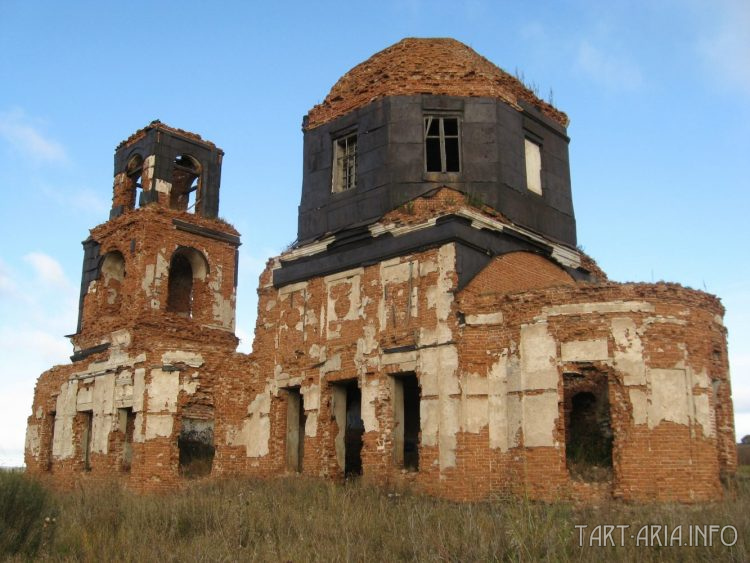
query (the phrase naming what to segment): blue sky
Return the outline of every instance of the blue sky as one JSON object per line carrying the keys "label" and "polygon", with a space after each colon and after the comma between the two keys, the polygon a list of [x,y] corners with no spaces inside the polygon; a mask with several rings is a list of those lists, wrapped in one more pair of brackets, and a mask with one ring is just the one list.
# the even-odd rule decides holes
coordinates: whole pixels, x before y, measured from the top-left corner
{"label": "blue sky", "polygon": [[462,1],[300,2],[52,2],[0,0],[0,358],[0,465],[20,464],[25,426],[37,375],[52,365],[66,361],[73,349],[63,335],[75,332],[82,252],[80,244],[93,226],[107,219],[111,195],[114,146],[153,119],[201,134],[225,149],[220,214],[242,232],[237,331],[244,351],[250,349],[255,317],[257,277],[265,261],[295,239],[302,166],[301,116],[322,99],[342,73],[405,36],[457,38],[511,73],[517,72],[570,117],[570,163],[580,245],[617,281],[674,281],[719,295],[726,307],[738,438],[750,432],[750,271],[748,257],[750,197],[746,171],[750,158],[750,3],[744,0],[557,1],[541,2]]}

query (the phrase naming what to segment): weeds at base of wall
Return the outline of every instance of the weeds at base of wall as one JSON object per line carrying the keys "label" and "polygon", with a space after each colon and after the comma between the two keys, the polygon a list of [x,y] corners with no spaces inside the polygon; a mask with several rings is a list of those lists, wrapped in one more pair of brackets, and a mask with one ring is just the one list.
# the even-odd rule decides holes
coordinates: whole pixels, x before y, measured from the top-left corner
{"label": "weeds at base of wall", "polygon": [[[474,503],[456,503],[404,492],[390,492],[355,481],[342,485],[299,477],[255,481],[244,479],[196,481],[181,492],[168,495],[133,495],[113,483],[64,493],[51,492],[21,474],[0,472],[0,559],[103,560],[230,560],[345,561],[353,560],[568,561],[635,560],[646,561],[746,561],[750,556],[746,542],[750,535],[750,519],[745,506],[750,497],[750,476],[739,480],[737,499],[695,506],[661,504],[642,506],[610,502],[599,506],[577,507],[568,503],[540,504],[523,499]],[[644,524],[679,525],[733,525],[740,536],[734,547],[655,548],[637,547],[633,541],[617,547],[579,546],[577,525],[595,526],[601,524],[639,526]]]}

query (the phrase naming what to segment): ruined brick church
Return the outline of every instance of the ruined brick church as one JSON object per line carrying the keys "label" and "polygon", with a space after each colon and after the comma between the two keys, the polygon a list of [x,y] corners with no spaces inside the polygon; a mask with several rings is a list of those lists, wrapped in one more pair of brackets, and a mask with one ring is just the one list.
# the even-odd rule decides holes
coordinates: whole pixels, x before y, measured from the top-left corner
{"label": "ruined brick church", "polygon": [[736,456],[723,308],[717,297],[669,283],[614,283],[578,248],[569,174],[567,117],[472,49],[452,39],[404,39],[355,67],[304,118],[303,180],[296,243],[269,262],[261,277],[253,353],[236,353],[235,318],[239,232],[218,216],[222,150],[200,136],[154,121],[115,148],[113,201],[109,220],[91,230],[84,247],[79,317],[70,364],[53,367],[39,377],[27,425],[26,471],[61,487],[115,478],[136,491],[172,490],[191,478],[236,475],[267,477],[293,473],[337,479],[356,474],[369,481],[462,500],[520,493],[538,499],[710,500],[723,496],[722,479],[736,472]]}

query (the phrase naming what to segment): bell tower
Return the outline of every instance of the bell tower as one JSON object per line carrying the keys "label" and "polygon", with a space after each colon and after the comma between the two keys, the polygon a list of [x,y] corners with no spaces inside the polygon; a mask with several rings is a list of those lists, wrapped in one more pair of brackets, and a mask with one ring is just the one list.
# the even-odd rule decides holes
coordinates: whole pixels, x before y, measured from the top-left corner
{"label": "bell tower", "polygon": [[148,348],[157,337],[147,335],[156,331],[159,341],[187,339],[217,339],[228,347],[234,348],[235,299],[239,235],[233,227],[218,217],[220,180],[223,151],[212,143],[193,133],[167,126],[156,120],[118,145],[115,151],[113,197],[109,220],[91,230],[91,235],[83,242],[84,254],[77,331],[71,336],[75,348],[74,361],[101,350],[111,342],[113,331],[128,330],[132,338],[151,339],[140,344]]}

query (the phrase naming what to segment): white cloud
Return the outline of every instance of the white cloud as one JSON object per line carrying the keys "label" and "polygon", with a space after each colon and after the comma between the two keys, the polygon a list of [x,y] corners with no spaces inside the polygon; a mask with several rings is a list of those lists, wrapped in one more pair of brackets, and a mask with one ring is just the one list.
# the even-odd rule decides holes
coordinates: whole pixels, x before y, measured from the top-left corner
{"label": "white cloud", "polygon": [[592,45],[589,41],[583,40],[579,45],[576,61],[579,68],[593,79],[610,88],[632,90],[638,89],[643,84],[643,78],[639,67],[633,62],[624,57],[621,57]]}
{"label": "white cloud", "polygon": [[10,270],[6,263],[0,258],[0,296],[8,296],[14,294],[17,288],[17,285],[11,275]]}
{"label": "white cloud", "polygon": [[67,161],[67,156],[62,144],[48,138],[35,127],[23,111],[19,109],[12,110],[0,113],[0,136],[15,149],[25,156],[33,160],[58,163]]}
{"label": "white cloud", "polygon": [[708,65],[728,83],[741,88],[750,95],[750,3],[746,0],[718,0],[707,7],[711,16],[718,17],[718,21],[711,31],[702,37],[698,45],[698,51]]}
{"label": "white cloud", "polygon": [[59,262],[50,256],[40,252],[32,252],[25,255],[23,259],[33,267],[39,280],[44,284],[65,289],[69,289],[70,285]]}

